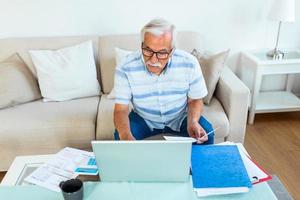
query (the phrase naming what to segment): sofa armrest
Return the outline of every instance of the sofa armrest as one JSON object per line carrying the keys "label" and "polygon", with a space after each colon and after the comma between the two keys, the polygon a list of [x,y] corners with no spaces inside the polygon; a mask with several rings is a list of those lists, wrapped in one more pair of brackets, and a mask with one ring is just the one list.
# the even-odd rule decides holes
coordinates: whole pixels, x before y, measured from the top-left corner
{"label": "sofa armrest", "polygon": [[243,143],[244,141],[248,108],[250,92],[246,85],[226,66],[222,73],[216,88],[215,95],[222,105],[225,111],[229,121],[230,126],[230,130],[229,134],[226,138],[226,140],[230,141]]}
{"label": "sofa armrest", "polygon": [[108,99],[106,94],[103,94],[101,97],[100,102],[98,108],[97,124],[96,129],[96,140],[114,140],[114,133],[115,129],[113,119],[114,104],[114,100],[112,99]]}

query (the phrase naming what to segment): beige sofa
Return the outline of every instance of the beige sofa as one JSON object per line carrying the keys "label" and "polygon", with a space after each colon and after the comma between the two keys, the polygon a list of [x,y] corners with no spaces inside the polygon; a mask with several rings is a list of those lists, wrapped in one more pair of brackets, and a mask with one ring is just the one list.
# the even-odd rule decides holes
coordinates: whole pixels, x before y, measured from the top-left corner
{"label": "beige sofa", "polygon": [[[68,146],[83,149],[91,149],[91,140],[112,140],[114,131],[113,118],[113,111],[114,101],[107,98],[107,94],[112,90],[115,64],[115,58],[114,47],[117,47],[130,50],[137,50],[140,46],[138,35],[113,35],[109,36],[91,36],[69,37],[41,38],[26,38],[0,39],[0,62],[13,54],[17,52],[35,75],[35,70],[28,52],[29,49],[56,49],[76,44],[88,40],[93,40],[95,59],[97,67],[98,79],[100,83],[103,94],[97,96],[72,100],[63,102],[43,102],[39,100],[3,109],[0,109],[0,171],[7,170],[15,156],[22,155],[47,154],[56,152],[64,147]],[[243,142],[244,140],[249,91],[245,85],[227,68],[225,68],[218,83],[213,99],[209,106],[205,105],[204,115],[216,127],[221,127],[216,132],[214,141],[219,142],[228,140],[236,142]],[[184,49],[190,52],[195,48],[199,50],[203,50],[202,38],[199,34],[192,32],[182,32],[178,34],[178,48]]]}

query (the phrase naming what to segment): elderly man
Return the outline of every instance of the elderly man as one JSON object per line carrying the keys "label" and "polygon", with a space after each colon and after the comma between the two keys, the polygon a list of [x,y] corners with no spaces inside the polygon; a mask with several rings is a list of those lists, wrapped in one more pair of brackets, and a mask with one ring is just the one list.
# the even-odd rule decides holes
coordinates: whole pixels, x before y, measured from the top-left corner
{"label": "elderly man", "polygon": [[[197,59],[187,52],[175,48],[175,26],[162,19],[154,19],[144,26],[141,32],[141,51],[136,52],[127,56],[125,60],[116,68],[115,77],[115,96],[114,121],[116,129],[115,134],[115,139],[128,140],[139,140],[162,133],[170,133],[176,135],[196,138],[199,143],[212,144],[214,140],[213,134],[205,135],[213,129],[211,125],[201,114],[203,110],[203,105],[202,98],[207,95],[207,91],[204,79]],[[132,102],[133,110],[129,113],[129,103]]]}

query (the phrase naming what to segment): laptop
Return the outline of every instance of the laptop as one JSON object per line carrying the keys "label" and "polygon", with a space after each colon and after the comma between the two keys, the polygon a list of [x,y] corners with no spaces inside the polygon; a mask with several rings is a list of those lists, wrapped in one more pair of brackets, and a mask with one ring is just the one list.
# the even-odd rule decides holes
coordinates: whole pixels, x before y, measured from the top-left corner
{"label": "laptop", "polygon": [[110,182],[126,181],[141,182],[184,182],[189,181],[189,176],[191,160],[191,155],[192,141],[178,141],[156,140],[137,140],[135,141],[92,141],[92,147],[95,154],[97,165],[99,169],[99,174],[101,181]]}

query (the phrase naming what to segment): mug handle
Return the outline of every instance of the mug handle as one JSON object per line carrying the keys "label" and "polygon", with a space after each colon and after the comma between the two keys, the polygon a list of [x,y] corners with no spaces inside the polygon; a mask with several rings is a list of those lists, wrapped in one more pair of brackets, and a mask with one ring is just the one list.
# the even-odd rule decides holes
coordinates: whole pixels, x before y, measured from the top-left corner
{"label": "mug handle", "polygon": [[65,182],[66,181],[62,181],[59,183],[59,187],[62,188],[62,186]]}

